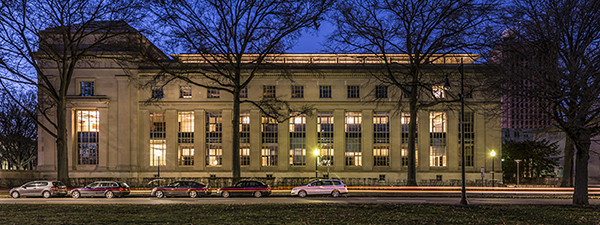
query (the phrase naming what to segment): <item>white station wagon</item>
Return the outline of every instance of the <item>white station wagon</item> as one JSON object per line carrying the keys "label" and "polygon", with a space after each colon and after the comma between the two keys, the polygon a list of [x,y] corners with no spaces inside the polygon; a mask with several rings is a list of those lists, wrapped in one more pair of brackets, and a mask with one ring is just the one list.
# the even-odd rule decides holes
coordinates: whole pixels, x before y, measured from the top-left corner
{"label": "white station wagon", "polygon": [[291,192],[292,195],[297,195],[303,198],[309,195],[330,195],[335,198],[340,196],[342,194],[348,194],[347,187],[341,180],[337,179],[321,179],[310,182],[308,185],[293,188]]}

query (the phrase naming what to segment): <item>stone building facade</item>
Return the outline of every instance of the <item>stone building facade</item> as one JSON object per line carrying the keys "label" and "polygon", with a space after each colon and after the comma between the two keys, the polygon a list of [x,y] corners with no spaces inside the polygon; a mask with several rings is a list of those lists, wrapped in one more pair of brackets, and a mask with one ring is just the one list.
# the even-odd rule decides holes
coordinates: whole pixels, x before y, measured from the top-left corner
{"label": "stone building facade", "polygon": [[[240,157],[242,177],[314,177],[316,169],[319,176],[347,178],[373,178],[393,183],[401,183],[406,179],[407,167],[408,113],[397,106],[408,102],[401,96],[391,95],[393,87],[381,86],[366,74],[364,65],[356,62],[365,55],[351,54],[285,54],[279,56],[286,65],[303,65],[291,70],[292,79],[285,79],[275,73],[265,73],[251,81],[245,92],[245,98],[252,100],[274,97],[287,101],[292,106],[308,105],[312,108],[311,113],[294,116],[280,123],[263,115],[259,109],[249,104],[242,104],[241,118],[232,118],[232,96],[227,93],[191,85],[181,81],[171,82],[164,86],[142,86],[157,71],[131,63],[126,66],[113,60],[95,60],[81,64],[73,78],[69,92],[68,119],[70,178],[104,177],[133,178],[155,177],[160,172],[160,177],[231,177],[232,157]],[[447,181],[460,179],[459,113],[456,108],[441,104],[420,111],[418,115],[417,181],[436,180]],[[466,99],[466,104],[472,106],[466,114],[466,168],[468,180],[481,180],[482,166],[485,171],[485,179],[491,179],[492,164],[495,159],[496,180],[501,180],[501,119],[489,116],[483,111],[497,107],[498,102],[485,100],[474,93],[472,98]],[[55,140],[40,128],[38,169],[41,177],[55,177],[56,159]],[[232,156],[231,127],[230,121],[235,119],[241,120],[241,139],[240,156]],[[455,55],[447,57],[463,57],[468,64],[473,63],[470,55]],[[148,105],[147,100],[154,95],[160,101]],[[493,158],[488,155],[494,149],[498,156]],[[45,69],[49,71],[57,69],[46,64]]]}

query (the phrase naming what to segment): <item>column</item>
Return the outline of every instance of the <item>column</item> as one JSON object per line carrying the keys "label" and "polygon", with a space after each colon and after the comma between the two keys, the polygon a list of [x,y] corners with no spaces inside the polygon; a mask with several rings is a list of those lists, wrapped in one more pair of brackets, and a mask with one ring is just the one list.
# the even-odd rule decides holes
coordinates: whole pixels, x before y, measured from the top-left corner
{"label": "column", "polygon": [[250,168],[249,166],[250,171],[259,171],[262,163],[261,159],[262,133],[261,129],[262,121],[262,112],[259,110],[251,110],[250,113]]}
{"label": "column", "polygon": [[[417,172],[422,171],[429,171],[430,160],[429,155],[430,157],[430,128],[429,130],[430,122],[429,111],[418,111],[418,130],[419,146],[418,150],[419,152]],[[418,180],[418,172],[417,174],[417,182]]]}
{"label": "column", "polygon": [[178,164],[178,133],[179,129],[178,122],[178,112],[174,109],[167,109],[165,112],[166,134],[166,154],[162,157],[166,157],[165,161],[166,165],[161,165],[161,171],[164,167],[165,171],[175,171]]}
{"label": "column", "polygon": [[362,110],[362,114],[361,143],[361,148],[363,160],[362,165],[364,171],[372,171],[374,162],[373,159],[373,131],[374,133],[373,124],[373,110]]}
{"label": "column", "polygon": [[206,162],[206,146],[205,142],[206,132],[206,115],[204,110],[198,109],[194,111],[194,170],[205,170]]}
{"label": "column", "polygon": [[333,167],[334,171],[344,171],[345,165],[345,110],[341,109],[335,109],[334,112],[334,163]]}
{"label": "column", "polygon": [[390,167],[392,171],[401,171],[402,166],[401,159],[402,132],[401,125],[401,113],[390,113]]}

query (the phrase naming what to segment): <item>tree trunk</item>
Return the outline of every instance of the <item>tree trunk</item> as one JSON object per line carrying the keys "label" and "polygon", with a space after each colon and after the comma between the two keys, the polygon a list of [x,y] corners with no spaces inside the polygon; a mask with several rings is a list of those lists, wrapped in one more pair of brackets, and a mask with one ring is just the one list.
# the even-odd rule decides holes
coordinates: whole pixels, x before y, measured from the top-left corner
{"label": "tree trunk", "polygon": [[573,187],[573,165],[574,149],[574,145],[572,139],[567,136],[566,138],[564,151],[563,176],[560,183],[560,187]]}
{"label": "tree trunk", "polygon": [[408,164],[407,177],[407,181],[406,186],[417,186],[416,175],[416,138],[417,114],[418,110],[417,105],[418,90],[416,85],[412,85],[411,88],[409,107],[410,115],[409,128],[408,133],[409,131],[408,150]]}
{"label": "tree trunk", "polygon": [[60,101],[57,102],[57,112],[56,116],[57,132],[56,144],[57,150],[57,179],[63,182],[67,187],[71,187],[69,177],[69,169],[68,150],[66,142],[67,138],[67,130],[66,126],[67,114],[65,97]]}
{"label": "tree trunk", "polygon": [[239,89],[234,90],[233,115],[232,121],[233,129],[233,137],[232,144],[233,142],[232,157],[232,174],[233,182],[236,183],[238,182],[241,176],[240,155],[240,115],[240,106],[239,93]]}
{"label": "tree trunk", "polygon": [[589,205],[588,194],[588,172],[589,150],[591,143],[591,133],[588,131],[582,131],[579,136],[575,144],[577,149],[575,156],[576,156],[575,169],[575,184],[573,196],[573,205]]}

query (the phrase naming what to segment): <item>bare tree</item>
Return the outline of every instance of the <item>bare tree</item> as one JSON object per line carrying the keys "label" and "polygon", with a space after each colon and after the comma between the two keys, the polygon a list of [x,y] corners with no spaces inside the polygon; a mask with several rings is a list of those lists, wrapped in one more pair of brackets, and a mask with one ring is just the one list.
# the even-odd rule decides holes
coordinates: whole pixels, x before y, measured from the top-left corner
{"label": "bare tree", "polygon": [[[338,2],[332,15],[333,20],[337,28],[331,37],[332,43],[339,43],[336,50],[344,50],[349,52],[370,53],[376,56],[382,63],[380,69],[370,73],[382,84],[394,87],[402,94],[408,97],[408,107],[410,114],[408,150],[408,164],[407,185],[416,186],[416,169],[415,146],[417,125],[416,120],[418,110],[448,101],[448,99],[433,97],[433,87],[444,84],[444,73],[451,72],[449,68],[434,67],[436,62],[445,58],[450,58],[452,53],[463,53],[478,48],[479,35],[487,18],[494,9],[494,1],[460,0],[426,0],[422,1],[406,0],[395,1],[389,0],[351,0]],[[452,63],[457,64],[461,61],[455,59]],[[403,102],[398,102],[399,108],[403,106]],[[436,73],[442,76],[432,76]]]}
{"label": "bare tree", "polygon": [[36,123],[46,132],[56,138],[57,162],[57,175],[59,180],[69,185],[68,169],[66,107],[68,102],[67,91],[71,87],[71,79],[76,69],[82,65],[83,59],[88,60],[110,56],[103,56],[101,52],[104,48],[111,47],[108,43],[113,37],[133,31],[125,22],[134,20],[138,17],[135,11],[140,3],[133,1],[113,0],[109,1],[97,0],[12,0],[0,2],[0,50],[0,68],[6,70],[8,75],[0,77],[4,82],[15,82],[31,86],[39,91],[54,109],[41,112],[41,120],[35,119]]}
{"label": "bare tree", "polygon": [[31,112],[36,112],[37,101],[36,100],[36,93],[32,90],[27,91],[13,96],[5,90],[1,93],[0,100],[1,107],[0,110],[0,162],[6,163],[8,169],[24,170],[34,168],[37,156],[37,127],[32,118],[35,118],[35,115],[27,115]]}
{"label": "bare tree", "polygon": [[196,86],[208,88],[230,93],[233,97],[233,130],[232,175],[234,179],[240,177],[239,138],[239,126],[240,104],[245,103],[253,104],[267,114],[276,113],[283,109],[289,110],[288,106],[275,98],[266,98],[259,102],[240,99],[240,94],[254,78],[268,69],[277,70],[271,63],[273,58],[291,48],[295,40],[303,31],[318,27],[324,13],[330,5],[330,0],[235,0],[231,1],[215,0],[191,0],[189,1],[157,1],[153,6],[163,34],[170,37],[169,41],[178,49],[197,55],[179,55],[175,58],[179,63],[158,63],[161,71],[154,77],[154,81],[164,81],[165,84],[173,80],[181,80]]}
{"label": "bare tree", "polygon": [[[565,161],[570,160],[569,141],[575,148],[575,184],[572,204],[581,205],[588,205],[588,168],[591,140],[600,129],[600,56],[600,2],[579,0],[516,0],[507,13],[511,16],[507,20],[514,30],[512,39],[501,44],[502,53],[498,59],[502,62],[500,70],[505,72],[500,80],[506,88],[504,94],[512,96],[539,100],[534,104],[539,104],[556,127],[566,134],[567,140],[565,151]],[[517,62],[519,70],[510,70],[505,68],[514,68]]]}

